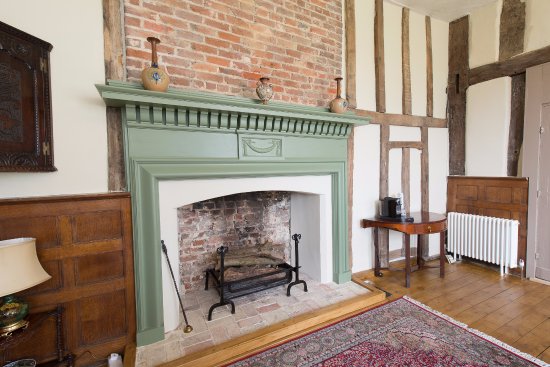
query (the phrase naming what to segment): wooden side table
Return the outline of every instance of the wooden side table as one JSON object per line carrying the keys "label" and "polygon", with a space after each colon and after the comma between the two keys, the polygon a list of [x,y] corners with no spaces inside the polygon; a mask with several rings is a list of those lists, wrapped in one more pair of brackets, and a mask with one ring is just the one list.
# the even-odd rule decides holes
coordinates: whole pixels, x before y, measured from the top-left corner
{"label": "wooden side table", "polygon": [[[63,326],[63,320],[62,315],[64,307],[58,306],[54,310],[28,315],[29,325],[25,328],[19,329],[4,337],[0,337],[0,364],[2,365],[10,360],[14,359],[10,352],[17,346],[22,343],[40,343],[40,340],[34,340],[42,327],[48,319],[53,318],[55,321],[55,333],[56,339],[55,343],[56,347],[55,354],[57,358],[43,365],[54,366],[62,366],[73,367],[74,356],[70,353],[67,353],[64,346],[62,330]],[[31,359],[33,356],[29,356]]]}
{"label": "wooden side table", "polygon": [[[362,228],[374,228],[375,262],[375,276],[382,276],[380,264],[380,252],[378,240],[378,230],[381,228],[398,231],[404,234],[405,238],[405,287],[410,288],[411,261],[410,246],[410,235],[422,235],[440,233],[440,277],[444,278],[445,254],[444,250],[445,236],[445,232],[447,228],[447,221],[445,215],[429,212],[414,212],[409,215],[415,220],[412,222],[396,221],[378,218],[366,219],[362,219],[361,224]],[[419,237],[417,248],[417,262],[419,270],[425,265],[421,255],[422,251],[420,238]]]}

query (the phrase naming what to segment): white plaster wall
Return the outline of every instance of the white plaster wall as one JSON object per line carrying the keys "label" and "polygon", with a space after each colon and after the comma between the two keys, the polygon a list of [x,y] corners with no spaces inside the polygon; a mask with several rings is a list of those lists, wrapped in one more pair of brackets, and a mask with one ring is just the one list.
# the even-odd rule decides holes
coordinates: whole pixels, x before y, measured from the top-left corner
{"label": "white plaster wall", "polygon": [[535,50],[550,45],[550,23],[549,19],[550,9],[550,1],[546,0],[526,0],[526,25],[524,41],[524,48],[525,52]]}
{"label": "white plaster wall", "polygon": [[[447,184],[449,154],[448,129],[428,129],[429,160],[429,197],[430,211],[438,213],[446,213]],[[439,254],[439,235],[430,235],[429,244],[430,242],[430,254]]]}
{"label": "white plaster wall", "polygon": [[0,173],[0,197],[21,197],[60,194],[103,192],[107,191],[107,148],[105,106],[94,86],[95,83],[104,83],[103,19],[101,0],[51,0],[47,1],[25,0],[16,1],[0,1],[0,21],[27,32],[52,44],[51,61],[51,78],[53,133],[54,163],[58,171],[49,173]]}
{"label": "white plaster wall", "polygon": [[361,229],[360,222],[362,218],[373,218],[377,213],[377,204],[379,197],[379,183],[380,161],[379,157],[380,149],[380,126],[375,124],[359,127],[354,129],[354,137],[355,143],[354,147],[353,206],[352,231],[352,272],[358,272],[364,270],[373,268],[374,252],[372,238],[372,229]]}
{"label": "white plaster wall", "polygon": [[498,60],[498,54],[500,13],[502,6],[501,0],[476,9],[470,15],[470,37],[469,64],[471,68],[486,64],[492,63]]}
{"label": "white plaster wall", "polygon": [[411,95],[416,96],[412,100],[412,114],[421,116],[426,115],[427,95],[427,81],[426,58],[426,35],[425,16],[411,11],[409,14],[409,35],[410,57]]}
{"label": "white plaster wall", "polygon": [[[353,260],[352,273],[373,268],[373,247],[372,230],[360,228],[360,219],[376,216],[379,191],[379,176],[380,126],[375,124],[354,129],[354,187],[352,229],[352,256]],[[355,3],[356,14],[357,88],[356,92],[358,108],[372,111],[376,110],[375,97],[374,48],[374,0],[362,0]],[[402,7],[384,2],[384,11],[386,94],[387,113],[402,113],[401,29]],[[425,16],[410,10],[411,87],[413,114],[426,116],[426,67]],[[446,204],[446,179],[448,168],[448,140],[447,129],[429,129],[430,142],[430,175],[430,210],[444,213]],[[434,85],[434,116],[444,118],[446,114],[446,92],[448,68],[448,23],[432,18],[432,42]],[[420,151],[411,150],[411,210],[419,210],[421,204],[420,193]],[[390,157],[389,194],[393,195],[401,191],[401,150],[392,150]],[[420,141],[421,137],[420,128],[415,128],[392,126],[390,130],[390,141]],[[402,243],[400,234],[391,234],[390,249],[399,249]],[[430,239],[430,254],[439,253],[439,238]]]}
{"label": "white plaster wall", "polygon": [[[402,114],[402,57],[401,42],[402,32],[401,28],[402,20],[402,8],[388,2],[384,2],[383,10],[384,12],[384,29],[385,83],[386,107],[386,112],[389,113]],[[374,37],[372,29],[369,33]],[[374,64],[374,58],[370,61]],[[357,66],[358,70],[361,67]]]}
{"label": "white plaster wall", "polygon": [[446,94],[448,74],[448,46],[449,24],[445,22],[432,18],[431,20],[432,34],[432,52],[433,74],[433,116],[439,118],[446,118],[447,94]]}
{"label": "white plaster wall", "polygon": [[465,168],[467,176],[507,176],[507,148],[510,117],[511,78],[505,77],[470,86],[467,92],[466,115],[466,157]]}
{"label": "white plaster wall", "polygon": [[374,26],[375,2],[371,0],[355,2],[356,30],[356,99],[358,108],[372,111],[376,109],[375,77],[374,56],[374,36],[373,32]]}

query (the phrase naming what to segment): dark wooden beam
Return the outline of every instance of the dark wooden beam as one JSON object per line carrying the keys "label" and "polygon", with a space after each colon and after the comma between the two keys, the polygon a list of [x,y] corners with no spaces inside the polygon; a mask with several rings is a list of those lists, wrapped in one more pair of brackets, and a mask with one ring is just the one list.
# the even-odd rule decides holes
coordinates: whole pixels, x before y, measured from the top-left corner
{"label": "dark wooden beam", "polygon": [[394,149],[398,149],[411,148],[420,150],[424,149],[424,145],[423,142],[419,141],[390,141],[388,144],[388,148],[389,150]]}
{"label": "dark wooden beam", "polygon": [[517,176],[518,172],[519,153],[523,142],[524,118],[525,106],[526,74],[522,73],[512,77],[511,110],[508,145],[507,174],[509,176]]}
{"label": "dark wooden beam", "polygon": [[412,113],[411,81],[410,64],[410,48],[409,25],[409,9],[404,7],[402,10],[402,113],[405,115],[411,115]]}
{"label": "dark wooden beam", "polygon": [[511,76],[523,73],[529,68],[538,65],[550,62],[550,46],[546,46],[546,47],[536,50],[524,53],[507,60],[481,66],[474,68],[469,71],[469,85],[473,85],[500,77]]}
{"label": "dark wooden beam", "polygon": [[356,97],[356,47],[355,14],[355,0],[345,0],[345,31],[346,53],[346,97],[351,108],[355,108],[357,106]]}
{"label": "dark wooden beam", "polygon": [[357,115],[370,117],[372,124],[399,126],[420,127],[425,126],[435,128],[447,128],[447,120],[445,119],[423,116],[407,115],[383,113],[359,109],[354,110]]}
{"label": "dark wooden beam", "polygon": [[469,47],[468,43],[469,35],[469,17],[465,16],[450,23],[449,28],[449,70],[447,92],[448,97],[449,117],[448,125],[449,131],[449,175],[465,175],[465,129],[466,107],[466,92],[468,84]]}
{"label": "dark wooden beam", "polygon": [[[103,18],[105,75],[106,79],[121,80],[125,80],[126,77],[124,61],[124,45],[123,0],[103,0]],[[124,159],[122,131],[122,120],[120,108],[106,107],[107,132],[108,152],[108,187],[109,191],[126,191],[126,183]]]}
{"label": "dark wooden beam", "polygon": [[383,0],[375,0],[374,38],[375,69],[376,102],[376,111],[382,113],[386,111],[385,86],[385,68],[384,45],[384,28],[383,5]]}
{"label": "dark wooden beam", "polygon": [[427,86],[427,97],[426,116],[431,117],[433,116],[433,61],[432,44],[431,23],[431,19],[428,15],[425,18],[426,44],[426,64]]}
{"label": "dark wooden beam", "polygon": [[500,20],[499,60],[502,61],[508,59],[513,56],[522,53],[524,49],[524,40],[526,7],[525,3],[518,0],[504,0],[503,2]]}
{"label": "dark wooden beam", "polygon": [[[388,187],[389,167],[389,131],[390,129],[388,125],[380,125],[380,165],[379,172],[380,170],[379,183],[379,196],[380,200],[388,196],[389,186]],[[389,235],[388,230],[380,229],[378,231],[379,251],[380,263],[382,267],[388,267],[389,245]]]}
{"label": "dark wooden beam", "polygon": [[124,40],[123,5],[123,0],[103,0],[103,21],[104,43],[104,61],[105,65],[106,79],[125,80],[124,51]]}

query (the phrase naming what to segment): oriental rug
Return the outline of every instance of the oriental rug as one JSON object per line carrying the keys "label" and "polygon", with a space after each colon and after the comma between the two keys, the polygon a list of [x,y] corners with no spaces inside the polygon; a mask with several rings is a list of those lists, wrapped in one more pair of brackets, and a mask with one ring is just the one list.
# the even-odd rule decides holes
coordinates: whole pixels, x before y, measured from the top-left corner
{"label": "oriental rug", "polygon": [[410,298],[404,297],[352,317],[250,356],[228,365],[234,367],[361,367],[374,366],[378,367],[427,366],[451,367],[456,366],[478,367],[485,366],[549,366],[548,364],[520,351],[485,334],[473,329]]}

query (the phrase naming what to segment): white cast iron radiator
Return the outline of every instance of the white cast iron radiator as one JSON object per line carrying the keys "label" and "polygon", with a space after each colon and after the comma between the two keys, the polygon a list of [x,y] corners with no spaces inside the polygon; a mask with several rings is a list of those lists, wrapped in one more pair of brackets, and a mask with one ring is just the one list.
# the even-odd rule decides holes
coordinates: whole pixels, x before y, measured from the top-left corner
{"label": "white cast iron radiator", "polygon": [[447,238],[447,249],[454,254],[455,261],[457,255],[464,256],[500,265],[501,276],[508,272],[508,268],[513,268],[517,267],[518,248],[518,233],[519,221],[515,220],[452,212],[449,212],[447,218],[448,233]]}

